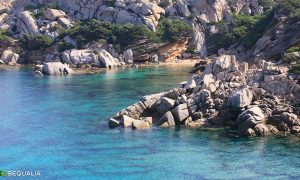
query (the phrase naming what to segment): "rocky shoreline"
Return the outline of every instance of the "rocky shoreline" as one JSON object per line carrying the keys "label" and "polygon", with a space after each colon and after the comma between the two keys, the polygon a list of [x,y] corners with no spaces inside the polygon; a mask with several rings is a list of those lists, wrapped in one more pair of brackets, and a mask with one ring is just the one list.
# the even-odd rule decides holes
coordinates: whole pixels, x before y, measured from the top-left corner
{"label": "rocky shoreline", "polygon": [[188,81],[180,83],[174,88],[169,91],[146,96],[136,103],[122,110],[109,120],[109,126],[112,128],[120,126],[124,128],[130,127],[137,129],[151,128],[151,126],[155,126],[163,128],[174,126],[185,126],[193,128],[222,127],[230,126],[236,129],[240,135],[251,136],[256,135],[260,136],[274,134],[289,134],[300,135],[300,120],[299,116],[300,110],[300,76],[288,72],[288,68],[258,58],[253,65],[245,62],[238,62],[234,55],[221,55],[219,56],[210,58],[211,62],[206,65],[203,72],[193,75]]}
{"label": "rocky shoreline", "polygon": [[106,71],[110,71],[129,68],[140,68],[150,66],[187,66],[192,67],[197,63],[199,59],[182,59],[175,61],[164,61],[155,63],[151,62],[145,63],[141,63],[125,64],[121,66],[119,66],[115,68],[101,68],[88,64],[84,64],[79,67],[75,65],[64,64],[60,62],[50,62],[42,64],[34,65],[28,64],[30,65],[18,64],[10,65],[5,63],[1,64],[0,65],[0,69],[14,69],[24,67],[28,67],[33,69],[34,74],[43,76],[44,75],[68,75],[89,74],[95,74]]}

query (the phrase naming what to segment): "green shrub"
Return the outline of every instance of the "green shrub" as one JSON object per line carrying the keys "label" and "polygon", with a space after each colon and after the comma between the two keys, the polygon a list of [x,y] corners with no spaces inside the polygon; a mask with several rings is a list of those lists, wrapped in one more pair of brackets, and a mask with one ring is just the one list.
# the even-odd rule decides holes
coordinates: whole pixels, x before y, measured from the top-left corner
{"label": "green shrub", "polygon": [[283,58],[283,60],[287,63],[289,63],[297,61],[297,57],[292,53],[284,53]]}
{"label": "green shrub", "polygon": [[296,22],[300,21],[300,8],[298,9],[297,9],[292,13],[290,17],[292,21]]}
{"label": "green shrub", "polygon": [[300,74],[300,64],[295,64],[297,65],[293,65],[291,68],[290,72],[297,74]]}
{"label": "green shrub", "polygon": [[[251,48],[256,42],[263,34],[266,29],[272,22],[273,14],[273,10],[269,10],[260,15],[252,16],[246,15],[240,14],[242,15],[234,15],[233,17],[233,21],[230,25],[229,23],[230,30],[224,34],[220,33],[214,34],[209,34],[207,38],[208,47],[209,46],[213,45],[215,48],[212,50],[215,51],[221,48],[227,47],[233,44],[234,43],[240,43],[246,47],[247,48]],[[216,23],[213,25],[219,26],[223,25],[224,22],[218,22],[220,23]]]}
{"label": "green shrub", "polygon": [[73,49],[74,47],[72,44],[64,42],[59,42],[58,45],[58,49],[60,52],[64,52],[62,51]]}
{"label": "green shrub", "polygon": [[30,5],[25,7],[24,9],[31,12],[31,13],[33,13],[34,10],[38,10],[38,13],[37,14],[31,14],[33,15],[31,16],[35,19],[38,19],[44,16],[45,11],[47,8],[54,9],[59,9],[58,5],[54,3],[48,3],[50,4],[46,4]]}
{"label": "green shrub", "polygon": [[94,20],[84,21],[74,25],[71,29],[60,29],[60,38],[62,38],[69,35],[72,38],[76,40],[79,47],[82,47],[88,43],[95,42],[100,41],[98,40],[106,41],[111,44],[113,44],[117,51],[121,52],[128,46],[133,44],[142,39],[148,39],[152,42],[158,43],[163,42],[174,42],[179,40],[184,37],[190,37],[192,32],[192,28],[184,22],[176,20],[167,20],[165,19],[159,23],[157,33],[150,31],[145,25],[141,25],[125,24],[126,25],[113,24],[106,22],[102,22],[99,20],[92,19]]}
{"label": "green shrub", "polygon": [[36,9],[44,9],[48,8],[55,9],[59,9],[59,6],[55,3],[49,3],[47,4],[39,4],[33,5],[31,4],[25,7],[24,10],[31,11],[35,10]]}
{"label": "green shrub", "polygon": [[191,37],[193,30],[191,26],[184,22],[179,20],[172,20],[164,18],[162,18],[162,19],[159,23],[157,33],[157,35],[162,42],[175,42],[183,38],[187,37]]}
{"label": "green shrub", "polygon": [[300,0],[281,0],[279,1],[279,5],[282,9],[283,8],[291,13],[295,12],[296,10],[300,8]]}
{"label": "green shrub", "polygon": [[115,6],[115,0],[103,0],[103,4],[108,6],[113,7]]}
{"label": "green shrub", "polygon": [[24,35],[21,39],[21,41],[24,47],[29,50],[38,50],[43,49],[49,47],[53,44],[53,38],[52,40],[49,36],[41,35],[35,35],[37,36],[31,35]]}
{"label": "green shrub", "polygon": [[0,15],[5,14],[3,13],[8,13],[8,10],[6,9],[1,9],[0,11]]}
{"label": "green shrub", "polygon": [[11,41],[12,40],[11,36],[10,38],[7,30],[0,29],[0,43],[6,43]]}
{"label": "green shrub", "polygon": [[289,48],[285,51],[288,53],[300,51],[300,47],[298,46],[293,46]]}
{"label": "green shrub", "polygon": [[145,26],[143,25],[139,25],[128,24],[124,25],[113,25],[112,32],[112,37],[113,38],[109,39],[108,43],[115,44],[119,44],[121,48],[126,47],[129,45],[133,44],[137,41],[143,39],[147,37],[147,35],[151,33],[149,29]]}
{"label": "green shrub", "polygon": [[272,0],[261,0],[259,1],[258,2],[259,6],[261,6],[268,9],[274,6],[275,4],[276,3]]}
{"label": "green shrub", "polygon": [[163,8],[165,8],[169,6],[169,3],[167,2],[161,2],[157,5]]}

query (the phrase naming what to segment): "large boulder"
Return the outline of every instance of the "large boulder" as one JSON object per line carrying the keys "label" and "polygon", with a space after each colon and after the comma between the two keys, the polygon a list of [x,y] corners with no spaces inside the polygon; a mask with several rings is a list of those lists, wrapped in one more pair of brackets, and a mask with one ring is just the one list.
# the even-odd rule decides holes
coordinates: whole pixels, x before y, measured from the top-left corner
{"label": "large boulder", "polygon": [[72,74],[74,73],[72,69],[71,70],[67,64],[63,64],[60,62],[48,62],[50,63],[45,63],[45,64],[42,68],[42,73],[46,75],[67,75]]}
{"label": "large boulder", "polygon": [[76,64],[74,65],[81,64],[91,64],[93,63],[100,66],[100,61],[99,63],[97,56],[91,51],[93,50],[88,49],[84,49],[80,50],[76,49],[71,49],[73,50],[64,51],[66,52],[62,53],[62,58],[65,63],[72,64]]}
{"label": "large boulder", "polygon": [[244,108],[250,105],[252,101],[253,97],[253,93],[248,88],[244,88],[240,90],[234,92],[229,96],[228,101],[227,103],[228,107],[233,108]]}
{"label": "large boulder", "polygon": [[166,127],[173,126],[175,125],[175,121],[173,116],[171,112],[169,111],[167,112],[158,120],[157,125],[161,127]]}
{"label": "large boulder", "polygon": [[3,51],[3,52],[1,56],[1,60],[7,63],[10,62],[11,58],[12,58],[14,53],[12,53],[14,52],[10,50],[7,50]]}
{"label": "large boulder", "polygon": [[133,51],[131,49],[127,49],[124,53],[123,58],[125,62],[129,64],[133,63],[134,59],[133,58]]}
{"label": "large boulder", "polygon": [[266,118],[262,111],[259,107],[253,107],[249,109],[248,109],[238,116],[237,122],[240,134],[243,135],[247,135],[247,130],[250,128],[254,128],[256,124],[264,123],[266,119]]}
{"label": "large boulder", "polygon": [[190,114],[189,113],[188,107],[186,103],[182,104],[181,104],[177,106],[173,111],[172,109],[172,113],[177,124],[179,124],[189,117]]}
{"label": "large boulder", "polygon": [[103,50],[103,49],[99,51],[98,56],[100,63],[101,63],[101,67],[107,68],[111,68],[119,66],[120,64],[117,59],[114,58],[110,53],[105,50]]}
{"label": "large boulder", "polygon": [[177,0],[176,3],[176,8],[180,15],[186,17],[192,16],[191,15],[191,14],[187,5],[185,4],[184,3],[182,0]]}
{"label": "large boulder", "polygon": [[21,33],[28,34],[33,34],[31,35],[37,34],[39,33],[39,29],[37,23],[33,17],[32,17],[30,12],[28,11],[24,11],[20,13],[18,21],[18,29]]}
{"label": "large boulder", "polygon": [[257,54],[265,48],[272,43],[271,38],[268,36],[264,36],[262,37],[257,41],[255,45],[255,49],[254,53],[255,55]]}
{"label": "large boulder", "polygon": [[3,51],[3,52],[1,56],[1,59],[0,60],[1,60],[5,63],[9,65],[16,65],[17,62],[19,58],[19,55],[10,50],[7,50]]}
{"label": "large boulder", "polygon": [[134,120],[132,123],[133,130],[134,129],[146,129],[152,127],[149,125],[151,125],[148,121],[140,120]]}
{"label": "large boulder", "polygon": [[66,16],[65,12],[60,10],[47,8],[44,14],[46,18],[52,21],[57,20],[55,19],[61,18]]}
{"label": "large boulder", "polygon": [[9,20],[9,15],[6,13],[4,13],[0,15],[0,26],[1,26]]}
{"label": "large boulder", "polygon": [[296,126],[300,126],[300,120],[296,114],[285,112],[284,112],[281,114],[272,116],[270,120],[273,125],[275,125],[282,130],[283,129],[279,127],[283,125],[284,124],[285,124],[289,127],[292,128],[290,127]]}
{"label": "large boulder", "polygon": [[257,124],[254,128],[254,130],[256,134],[261,136],[268,135],[270,133],[269,129],[266,124],[260,123],[262,124]]}
{"label": "large boulder", "polygon": [[120,120],[120,125],[125,128],[126,127],[131,127],[134,120],[135,121],[139,121],[137,120],[132,118],[126,115],[123,115],[121,121]]}
{"label": "large boulder", "polygon": [[72,21],[70,19],[63,17],[59,17],[61,18],[58,18],[59,23],[63,26],[67,28],[70,28],[72,25]]}
{"label": "large boulder", "polygon": [[159,107],[158,105],[157,109],[160,114],[163,114],[171,109],[175,104],[175,100],[171,99],[167,97],[162,97],[159,101]]}

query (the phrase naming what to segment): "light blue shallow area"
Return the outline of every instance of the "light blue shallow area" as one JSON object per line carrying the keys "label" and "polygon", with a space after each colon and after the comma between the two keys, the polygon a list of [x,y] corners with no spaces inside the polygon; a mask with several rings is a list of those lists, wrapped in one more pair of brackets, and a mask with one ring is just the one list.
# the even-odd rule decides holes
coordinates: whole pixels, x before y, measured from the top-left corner
{"label": "light blue shallow area", "polygon": [[112,130],[107,127],[107,119],[121,109],[133,103],[144,95],[170,89],[179,82],[188,79],[188,67],[172,67],[161,66],[136,69],[131,69],[105,72],[97,75],[80,75],[65,77],[35,77],[29,69],[17,70],[0,70],[0,170],[28,170],[41,172],[41,179],[167,179],[286,179],[300,179],[300,144],[297,138],[272,137],[250,138],[243,138],[237,137],[228,130],[208,131],[203,131],[180,128],[160,129],[156,128],[139,131],[118,128]]}

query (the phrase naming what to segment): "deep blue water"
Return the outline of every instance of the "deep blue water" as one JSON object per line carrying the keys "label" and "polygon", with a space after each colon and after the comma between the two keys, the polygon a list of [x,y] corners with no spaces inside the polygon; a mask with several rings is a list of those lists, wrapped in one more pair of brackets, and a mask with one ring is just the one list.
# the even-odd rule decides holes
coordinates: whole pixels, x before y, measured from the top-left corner
{"label": "deep blue water", "polygon": [[154,129],[135,131],[128,129],[108,129],[106,120],[116,112],[136,101],[144,95],[169,89],[179,82],[188,78],[188,68],[159,66],[139,69],[120,70],[115,72],[110,71],[96,75],[80,75],[64,77],[35,77],[29,69],[17,70],[0,70],[0,170],[28,170],[41,172],[41,179],[162,179],[300,179],[300,143],[298,138],[271,137],[251,138],[239,138],[225,130],[211,131],[201,131],[182,128]]}

